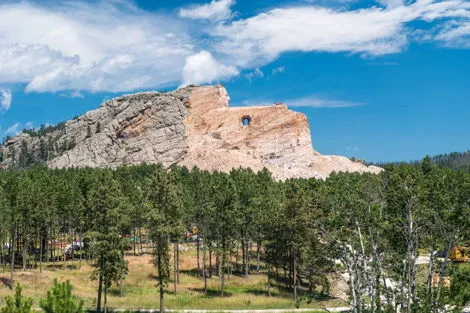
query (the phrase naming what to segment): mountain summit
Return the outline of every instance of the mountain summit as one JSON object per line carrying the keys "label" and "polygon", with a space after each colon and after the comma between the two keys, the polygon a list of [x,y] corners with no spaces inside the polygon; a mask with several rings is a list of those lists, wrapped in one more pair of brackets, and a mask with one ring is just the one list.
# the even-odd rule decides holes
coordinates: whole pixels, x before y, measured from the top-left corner
{"label": "mountain summit", "polygon": [[285,104],[275,104],[271,106],[229,107],[230,99],[224,87],[218,85],[205,87],[190,86],[168,93],[146,92],[122,96],[105,102],[97,109],[58,125],[24,132],[9,139],[0,147],[0,166],[4,168],[24,168],[36,162],[44,163],[53,168],[76,167],[116,167],[124,164],[161,163],[165,166],[176,164],[212,171],[229,171],[235,167],[249,167],[256,171],[265,167],[271,171],[276,178],[283,179],[294,177],[327,177],[332,171],[379,173],[381,168],[365,165],[340,156],[324,156],[313,150],[308,121],[304,114],[289,110]]}

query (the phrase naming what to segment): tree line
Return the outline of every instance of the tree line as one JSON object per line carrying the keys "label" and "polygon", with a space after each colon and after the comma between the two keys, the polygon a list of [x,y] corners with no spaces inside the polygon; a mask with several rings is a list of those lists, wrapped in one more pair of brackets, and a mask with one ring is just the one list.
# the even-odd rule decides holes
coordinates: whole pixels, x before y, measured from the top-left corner
{"label": "tree line", "polygon": [[[314,300],[329,295],[331,279],[341,272],[349,284],[348,300],[354,312],[457,312],[470,302],[470,272],[468,267],[456,266],[449,260],[450,250],[456,245],[467,245],[470,240],[470,173],[436,167],[428,157],[417,165],[387,165],[381,175],[350,173],[334,173],[327,179],[292,179],[277,182],[266,169],[256,173],[249,169],[235,169],[228,173],[211,173],[194,168],[190,170],[176,166],[166,169],[159,165],[122,166],[116,169],[51,169],[36,167],[23,171],[7,170],[0,171],[0,226],[1,260],[4,271],[10,270],[10,281],[14,282],[15,268],[42,270],[43,261],[67,263],[66,254],[57,256],[53,251],[59,242],[83,242],[83,246],[72,247],[72,260],[85,258],[93,264],[94,270],[90,278],[97,281],[97,311],[106,310],[108,289],[114,284],[122,286],[127,273],[124,251],[139,252],[141,234],[146,233],[151,242],[159,292],[160,310],[164,310],[164,290],[170,281],[178,283],[178,246],[184,239],[184,234],[192,231],[196,235],[197,269],[203,290],[207,293],[207,279],[215,275],[220,281],[220,295],[224,296],[227,275],[248,275],[261,270],[268,274],[267,295],[275,284],[291,288],[294,302]],[[420,278],[417,260],[419,254],[429,254],[424,276]],[[448,276],[452,280],[450,286],[444,282]]]}

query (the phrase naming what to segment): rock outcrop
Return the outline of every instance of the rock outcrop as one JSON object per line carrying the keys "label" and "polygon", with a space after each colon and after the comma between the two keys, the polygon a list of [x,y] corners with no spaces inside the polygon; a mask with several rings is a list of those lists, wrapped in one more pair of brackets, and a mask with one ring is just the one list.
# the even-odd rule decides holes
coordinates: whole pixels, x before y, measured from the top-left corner
{"label": "rock outcrop", "polygon": [[192,86],[167,93],[148,92],[122,96],[105,102],[99,108],[58,126],[20,134],[9,139],[0,147],[1,167],[24,167],[35,161],[44,162],[52,168],[75,167],[115,167],[123,164],[160,163],[166,166],[177,164],[213,171],[228,171],[235,167],[249,167],[256,171],[266,167],[279,179],[294,177],[327,177],[332,171],[365,172],[379,173],[381,168],[364,165],[339,156],[323,156],[313,150],[308,121],[305,115],[288,109],[284,104],[254,107],[229,107],[229,98],[225,89],[221,86],[199,87]]}

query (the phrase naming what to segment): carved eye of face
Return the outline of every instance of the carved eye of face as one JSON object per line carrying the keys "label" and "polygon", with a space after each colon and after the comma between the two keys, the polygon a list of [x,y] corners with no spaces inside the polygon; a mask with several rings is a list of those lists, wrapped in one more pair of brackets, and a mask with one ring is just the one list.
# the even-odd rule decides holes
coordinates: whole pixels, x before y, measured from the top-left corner
{"label": "carved eye of face", "polygon": [[251,118],[249,116],[246,116],[242,117],[242,125],[245,126],[249,126],[251,122]]}

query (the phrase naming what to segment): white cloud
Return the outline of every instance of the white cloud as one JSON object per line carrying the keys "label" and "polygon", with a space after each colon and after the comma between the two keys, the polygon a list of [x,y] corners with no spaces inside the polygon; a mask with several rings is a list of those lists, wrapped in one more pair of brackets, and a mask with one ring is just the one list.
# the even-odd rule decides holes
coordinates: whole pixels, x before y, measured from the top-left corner
{"label": "white cloud", "polygon": [[80,90],[76,90],[72,92],[71,92],[70,96],[71,98],[75,98],[84,99],[84,94],[79,91]]}
{"label": "white cloud", "polygon": [[275,68],[272,70],[272,74],[274,75],[283,73],[285,71],[285,67],[284,66],[280,66],[280,67]]}
{"label": "white cloud", "polygon": [[192,39],[186,34],[184,27],[181,23],[167,16],[146,12],[122,2],[110,1],[100,1],[89,3],[76,1],[59,3],[53,6],[42,6],[24,2],[13,4],[0,4],[0,82],[19,82],[28,84],[26,90],[39,92],[71,90],[106,91],[124,91],[142,88],[166,86],[181,82],[181,73],[186,57],[193,53]]}
{"label": "white cloud", "polygon": [[13,136],[17,134],[24,129],[34,129],[34,123],[31,121],[30,121],[24,124],[19,122],[18,122],[8,127],[6,130],[2,131],[2,129],[0,126],[0,137],[11,136]]}
{"label": "white cloud", "polygon": [[15,135],[19,132],[21,127],[21,123],[15,123],[9,127],[3,132],[3,136],[11,136]]}
{"label": "white cloud", "polygon": [[10,89],[0,89],[0,111],[4,110],[4,111],[8,110],[11,106],[12,100],[12,93]]}
{"label": "white cloud", "polygon": [[357,146],[353,146],[353,147],[348,146],[346,149],[349,151],[354,151],[356,152],[360,150],[361,149]]}
{"label": "white cloud", "polygon": [[442,41],[448,46],[465,47],[470,47],[470,21],[461,24],[457,23],[451,23],[447,25],[436,35],[435,39]]}
{"label": "white cloud", "polygon": [[360,103],[348,101],[334,100],[324,98],[313,95],[309,96],[298,98],[289,99],[281,101],[276,101],[264,100],[256,101],[248,100],[241,103],[246,106],[267,106],[272,105],[275,103],[285,103],[289,108],[294,107],[299,108],[299,107],[322,108],[341,108],[354,107],[364,105],[364,103]]}
{"label": "white cloud", "polygon": [[350,101],[332,100],[315,96],[309,96],[301,98],[294,99],[283,101],[290,107],[299,107],[322,108],[340,108],[353,107],[363,105],[363,103],[351,102]]}
{"label": "white cloud", "polygon": [[239,70],[235,67],[222,64],[215,59],[209,51],[202,51],[198,53],[187,57],[185,65],[183,69],[183,85],[194,84],[212,83],[222,79],[226,79],[239,74]]}
{"label": "white cloud", "polygon": [[[403,51],[412,40],[427,40],[443,43],[447,46],[470,47],[470,1],[461,0],[376,0],[383,3],[356,10],[341,7],[334,9],[319,6],[329,1],[315,0],[309,5],[277,8],[243,19],[229,21],[233,16],[231,9],[236,0],[218,0],[180,9],[179,16],[194,19],[210,19],[215,22],[193,27],[194,22],[168,15],[145,11],[124,0],[64,1],[51,5],[22,2],[1,2],[0,7],[0,84],[24,83],[28,92],[65,92],[71,95],[75,91],[99,92],[104,91],[118,92],[152,88],[162,88],[183,83],[210,83],[239,75],[240,69],[245,73],[253,72],[252,78],[259,77],[256,69],[290,51],[355,53],[367,56],[378,56]],[[424,21],[430,24],[421,28],[413,21]],[[355,0],[335,0],[336,3],[347,3]],[[271,73],[283,73],[280,66]]]}
{"label": "white cloud", "polygon": [[403,5],[404,4],[404,0],[377,0],[377,2],[385,6],[386,7],[391,8],[395,8]]}
{"label": "white cloud", "polygon": [[393,5],[386,8],[372,7],[356,10],[337,10],[315,6],[291,7],[274,9],[247,19],[239,20],[229,24],[221,24],[213,31],[211,35],[223,37],[223,41],[215,43],[214,47],[218,52],[231,56],[234,64],[241,67],[252,67],[266,64],[275,59],[282,53],[293,51],[341,52],[362,54],[370,56],[377,56],[399,52],[407,47],[409,40],[408,36],[411,31],[408,23],[419,20],[430,22],[440,19],[449,18],[470,18],[470,3],[463,0],[447,0],[436,2],[432,0],[418,0],[410,5]]}
{"label": "white cloud", "polygon": [[67,92],[63,92],[58,95],[62,97],[67,97],[80,99],[84,99],[85,97],[85,95],[79,90],[73,90],[75,91]]}
{"label": "white cloud", "polygon": [[187,8],[181,8],[179,12],[179,16],[184,18],[197,19],[211,19],[217,21],[228,19],[232,16],[231,6],[235,4],[235,0],[212,0],[210,3],[201,5],[194,5]]}
{"label": "white cloud", "polygon": [[260,78],[264,77],[264,73],[258,68],[254,68],[256,69],[252,72],[248,72],[250,73],[245,74],[245,76],[250,82],[255,78]]}

